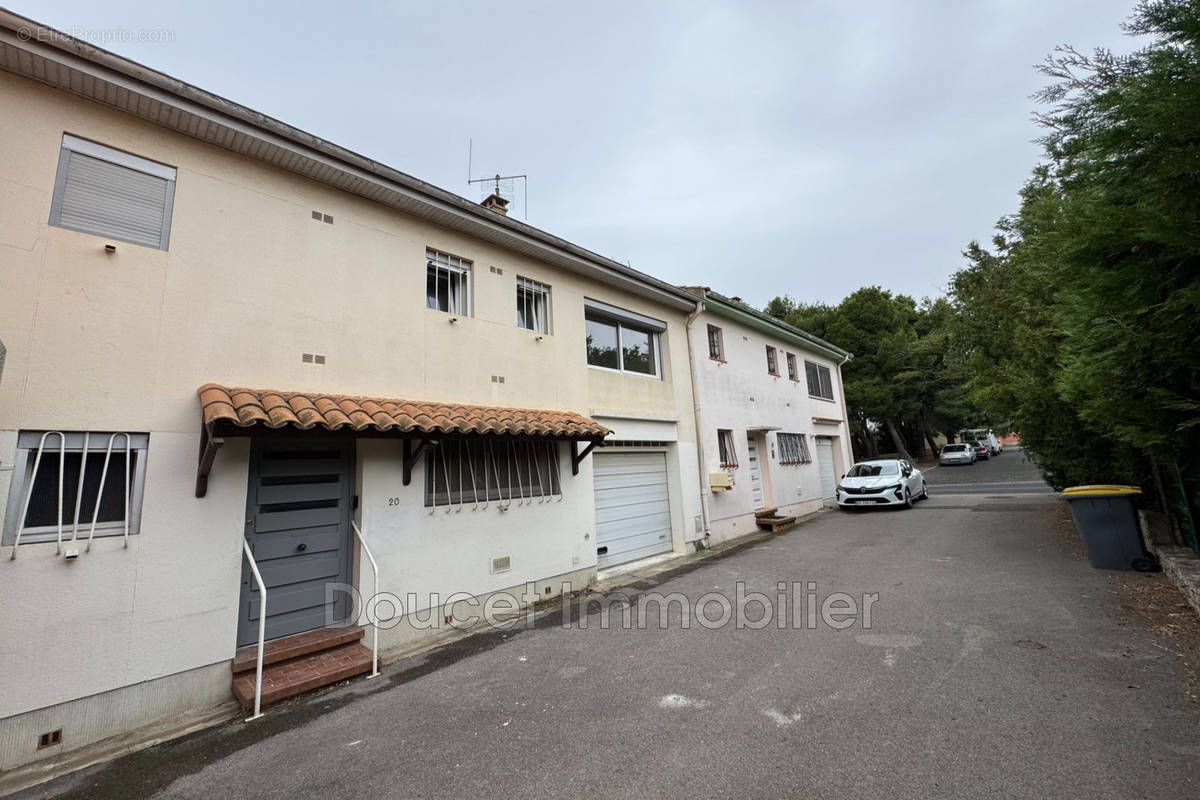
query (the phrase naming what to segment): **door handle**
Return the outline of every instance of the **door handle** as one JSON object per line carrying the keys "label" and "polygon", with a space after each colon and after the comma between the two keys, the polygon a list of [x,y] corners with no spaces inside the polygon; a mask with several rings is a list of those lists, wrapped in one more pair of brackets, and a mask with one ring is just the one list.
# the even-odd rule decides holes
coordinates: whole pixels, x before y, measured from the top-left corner
{"label": "door handle", "polygon": [[296,547],[297,551],[302,552],[306,551],[307,549],[307,544],[305,543],[301,543]]}

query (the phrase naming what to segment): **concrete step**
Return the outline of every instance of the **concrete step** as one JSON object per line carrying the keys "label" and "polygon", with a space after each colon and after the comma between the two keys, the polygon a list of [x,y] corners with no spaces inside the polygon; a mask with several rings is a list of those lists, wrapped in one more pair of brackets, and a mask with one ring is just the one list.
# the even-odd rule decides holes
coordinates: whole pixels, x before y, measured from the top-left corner
{"label": "concrete step", "polygon": [[[263,667],[262,706],[372,671],[372,651],[359,643],[349,643]],[[233,680],[233,693],[244,708],[253,709],[255,694],[255,672],[247,672],[236,675]]]}
{"label": "concrete step", "polygon": [[[276,639],[266,642],[264,648],[264,668],[272,664],[290,660],[305,655],[333,648],[360,640],[364,634],[364,629],[360,627],[340,627],[319,629]],[[235,675],[246,672],[253,672],[257,665],[257,645],[251,645],[237,650],[232,663],[232,670]]]}
{"label": "concrete step", "polygon": [[755,509],[755,516],[758,517],[770,516],[776,514],[774,513],[778,511],[778,507],[767,507],[763,508]]}
{"label": "concrete step", "polygon": [[776,532],[788,527],[796,522],[796,517],[792,516],[773,515],[756,516],[756,523],[760,529]]}

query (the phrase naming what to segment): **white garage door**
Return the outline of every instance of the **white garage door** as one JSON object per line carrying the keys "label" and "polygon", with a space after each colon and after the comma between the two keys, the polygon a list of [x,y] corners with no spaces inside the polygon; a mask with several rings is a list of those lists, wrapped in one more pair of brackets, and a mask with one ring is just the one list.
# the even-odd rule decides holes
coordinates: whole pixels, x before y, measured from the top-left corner
{"label": "white garage door", "polygon": [[599,569],[672,550],[671,517],[667,479],[666,458],[664,453],[598,453],[593,455],[596,519],[596,538]]}
{"label": "white garage door", "polygon": [[834,460],[833,439],[817,437],[816,442],[816,451],[819,470],[821,494],[822,500],[831,503],[836,503],[836,488],[837,480]]}

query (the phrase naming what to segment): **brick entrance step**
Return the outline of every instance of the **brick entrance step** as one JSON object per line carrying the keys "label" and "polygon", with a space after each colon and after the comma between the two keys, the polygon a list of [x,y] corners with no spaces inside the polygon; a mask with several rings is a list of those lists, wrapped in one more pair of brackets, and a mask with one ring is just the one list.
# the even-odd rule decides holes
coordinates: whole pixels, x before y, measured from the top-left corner
{"label": "brick entrance step", "polygon": [[[264,646],[262,702],[263,706],[367,672],[372,670],[372,652],[357,641],[363,637],[364,629],[355,627],[322,629],[270,641]],[[233,661],[233,693],[244,708],[252,709],[254,705],[257,658],[257,645],[239,649]]]}

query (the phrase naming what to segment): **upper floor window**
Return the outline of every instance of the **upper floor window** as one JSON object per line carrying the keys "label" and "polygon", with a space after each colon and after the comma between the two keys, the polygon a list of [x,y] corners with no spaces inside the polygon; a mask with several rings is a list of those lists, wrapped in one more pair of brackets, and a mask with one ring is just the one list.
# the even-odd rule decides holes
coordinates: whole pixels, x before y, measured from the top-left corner
{"label": "upper floor window", "polygon": [[797,464],[807,464],[812,461],[805,434],[779,432],[776,436],[779,452],[779,462],[784,465]]}
{"label": "upper floor window", "polygon": [[585,298],[585,318],[587,363],[592,366],[659,377],[662,377],[662,361],[660,349],[661,332],[667,327],[661,321]]}
{"label": "upper floor window", "polygon": [[722,429],[718,429],[718,444],[720,464],[722,468],[732,469],[738,467],[735,444],[732,430]]}
{"label": "upper floor window", "polygon": [[721,328],[711,325],[707,325],[707,335],[710,359],[725,361],[723,346],[723,340]]}
{"label": "upper floor window", "polygon": [[49,541],[86,539],[91,535],[94,523],[96,537],[138,533],[148,434],[140,433],[20,431],[13,466],[13,475],[3,529],[3,544],[14,544],[18,530],[21,544]]}
{"label": "upper floor window", "polygon": [[797,360],[795,354],[787,353],[786,358],[787,367],[789,379],[795,381],[799,381],[798,373]]}
{"label": "upper floor window", "polygon": [[465,316],[470,316],[470,288],[471,262],[467,260],[431,249],[426,250],[427,269],[427,308]]}
{"label": "upper floor window", "polygon": [[516,292],[517,312],[517,326],[529,330],[544,334],[550,334],[550,287],[544,284],[529,280],[518,276]]}
{"label": "upper floor window", "polygon": [[805,363],[808,393],[812,396],[829,400],[834,400],[831,376],[831,372],[829,368],[806,360]]}
{"label": "upper floor window", "polygon": [[777,376],[779,373],[778,368],[776,348],[768,345],[766,347],[767,368],[769,374]]}
{"label": "upper floor window", "polygon": [[177,169],[64,133],[53,194],[49,223],[54,226],[163,250],[168,248]]}

